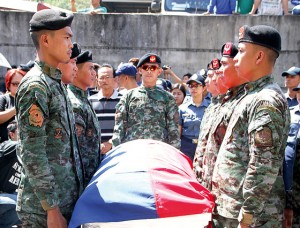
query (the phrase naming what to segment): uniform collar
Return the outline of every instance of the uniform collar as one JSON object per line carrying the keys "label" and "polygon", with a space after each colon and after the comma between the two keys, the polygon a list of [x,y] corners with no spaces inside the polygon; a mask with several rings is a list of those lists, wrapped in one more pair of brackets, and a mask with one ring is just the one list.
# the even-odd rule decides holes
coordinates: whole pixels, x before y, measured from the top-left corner
{"label": "uniform collar", "polygon": [[69,88],[74,94],[79,95],[82,97],[83,97],[87,98],[88,96],[88,91],[85,91],[75,86],[70,84],[71,85],[68,85]]}
{"label": "uniform collar", "polygon": [[244,93],[245,91],[244,86],[245,88],[245,84],[244,84],[237,86],[229,89],[226,93],[222,102],[224,103],[225,102],[229,100],[234,97],[235,97],[239,94]]}
{"label": "uniform collar", "polygon": [[62,74],[60,70],[56,68],[52,67],[46,63],[41,61],[38,61],[36,62],[41,69],[42,72],[52,78],[57,80],[61,80],[62,76]]}
{"label": "uniform collar", "polygon": [[260,88],[267,84],[271,82],[273,82],[273,77],[272,79],[271,75],[266,75],[268,76],[265,76],[255,81],[247,83],[246,85],[245,83],[244,89],[249,92],[257,88],[257,87],[261,87]]}
{"label": "uniform collar", "polygon": [[143,90],[153,90],[157,88],[157,86],[155,85],[152,87],[146,87],[142,84],[139,88],[141,88]]}
{"label": "uniform collar", "polygon": [[209,105],[209,101],[207,99],[203,99],[202,103],[198,106],[196,106],[195,102],[194,104],[192,97],[189,102],[188,100],[188,105],[192,105],[198,107],[205,106],[203,107],[208,107]]}

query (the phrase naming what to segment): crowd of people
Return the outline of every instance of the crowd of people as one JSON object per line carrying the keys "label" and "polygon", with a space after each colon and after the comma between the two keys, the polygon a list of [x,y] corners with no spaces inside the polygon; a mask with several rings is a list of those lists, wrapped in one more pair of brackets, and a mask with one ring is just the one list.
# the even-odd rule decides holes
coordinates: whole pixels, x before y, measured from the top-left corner
{"label": "crowd of people", "polygon": [[271,75],[281,49],[281,37],[278,31],[272,27],[263,25],[242,26],[239,31],[239,45],[227,41],[220,49],[221,56],[210,60],[206,68],[194,74],[186,73],[181,79],[156,53],[147,53],[139,58],[132,58],[126,63],[120,63],[116,70],[109,63],[96,64],[90,50],[81,50],[80,44],[72,42],[72,14],[47,9],[35,13],[30,21],[30,34],[37,51],[35,63],[8,70],[5,78],[7,93],[0,96],[1,109],[0,113],[1,129],[0,159],[12,155],[14,161],[1,163],[1,179],[3,175],[2,164],[6,164],[6,181],[14,186],[9,187],[0,185],[0,226],[21,225],[25,227],[67,227],[77,200],[101,162],[101,158],[113,148],[129,141],[140,139],[152,139],[164,142],[180,150],[192,162],[195,176],[200,183],[215,195],[216,204],[213,220],[214,227],[290,227],[300,225],[299,136],[300,67],[293,67],[282,73],[288,90],[285,95]]}
{"label": "crowd of people", "polygon": [[[290,3],[293,9],[289,9],[289,0],[210,0],[209,4],[207,7],[207,12],[202,13],[203,15],[220,14],[226,15],[231,14],[239,14],[262,15],[290,15],[288,14],[296,15],[300,15],[300,4],[299,0],[291,0]],[[86,13],[92,15],[104,13],[108,13],[106,7],[101,6],[102,4],[101,0],[91,0],[91,7],[83,9],[77,10],[75,0],[70,0],[71,8],[72,12],[82,13]]]}

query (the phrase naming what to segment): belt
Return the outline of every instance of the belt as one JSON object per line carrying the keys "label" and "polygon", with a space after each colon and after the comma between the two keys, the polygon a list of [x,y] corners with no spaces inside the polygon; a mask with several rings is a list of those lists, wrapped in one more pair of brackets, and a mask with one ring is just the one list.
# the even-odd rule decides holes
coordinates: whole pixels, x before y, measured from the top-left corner
{"label": "belt", "polygon": [[187,141],[185,142],[189,142],[193,144],[198,144],[198,139],[197,138],[195,139],[190,139],[185,136],[182,136],[182,140]]}

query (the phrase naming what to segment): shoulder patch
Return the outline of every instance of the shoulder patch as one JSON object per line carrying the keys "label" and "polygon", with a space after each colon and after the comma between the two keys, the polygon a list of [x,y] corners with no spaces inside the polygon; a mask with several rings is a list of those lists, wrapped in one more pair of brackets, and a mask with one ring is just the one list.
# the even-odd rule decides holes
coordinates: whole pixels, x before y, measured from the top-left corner
{"label": "shoulder patch", "polygon": [[272,130],[268,127],[262,127],[264,128],[260,130],[255,132],[254,140],[255,142],[255,146],[258,147],[272,147],[273,145]]}
{"label": "shoulder patch", "polygon": [[44,117],[43,113],[39,107],[37,105],[33,104],[30,108],[29,113],[29,124],[33,126],[38,127],[36,126],[42,127],[42,125],[44,121]]}

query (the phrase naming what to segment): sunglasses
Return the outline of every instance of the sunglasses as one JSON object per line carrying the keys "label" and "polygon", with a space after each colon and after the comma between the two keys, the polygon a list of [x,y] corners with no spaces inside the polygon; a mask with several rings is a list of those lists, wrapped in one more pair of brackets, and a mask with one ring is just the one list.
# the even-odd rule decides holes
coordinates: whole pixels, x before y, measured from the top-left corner
{"label": "sunglasses", "polygon": [[12,85],[16,87],[19,86],[20,83],[18,82],[11,82],[11,86]]}
{"label": "sunglasses", "polygon": [[150,68],[150,71],[154,71],[158,69],[160,67],[153,65],[143,65],[141,68],[146,71],[149,71]]}
{"label": "sunglasses", "polygon": [[191,88],[197,88],[203,86],[200,84],[188,84],[188,87]]}

